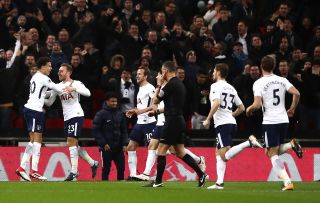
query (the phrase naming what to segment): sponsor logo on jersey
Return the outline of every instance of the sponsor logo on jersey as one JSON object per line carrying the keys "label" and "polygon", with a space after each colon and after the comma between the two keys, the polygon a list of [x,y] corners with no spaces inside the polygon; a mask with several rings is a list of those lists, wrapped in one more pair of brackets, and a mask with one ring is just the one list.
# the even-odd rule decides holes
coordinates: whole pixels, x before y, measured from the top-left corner
{"label": "sponsor logo on jersey", "polygon": [[62,94],[60,97],[60,99],[65,101],[71,99],[73,99],[74,98],[71,93],[67,93],[69,94]]}

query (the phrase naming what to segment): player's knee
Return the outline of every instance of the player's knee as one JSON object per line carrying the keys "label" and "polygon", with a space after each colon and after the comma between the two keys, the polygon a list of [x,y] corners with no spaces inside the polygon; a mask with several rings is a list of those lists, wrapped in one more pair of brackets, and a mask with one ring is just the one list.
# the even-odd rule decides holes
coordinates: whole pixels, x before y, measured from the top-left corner
{"label": "player's knee", "polygon": [[172,147],[170,147],[169,150],[170,154],[176,155],[176,152],[174,148]]}
{"label": "player's knee", "polygon": [[128,145],[127,148],[128,151],[135,151],[139,144],[137,142],[130,140]]}
{"label": "player's knee", "polygon": [[33,142],[43,143],[42,142],[42,134],[36,133],[33,135]]}
{"label": "player's knee", "polygon": [[228,161],[225,156],[225,153],[221,154],[220,155],[221,159],[226,162]]}
{"label": "player's knee", "polygon": [[135,145],[133,145],[131,144],[130,146],[130,143],[127,147],[127,151],[135,151],[136,149]]}
{"label": "player's knee", "polygon": [[166,156],[167,149],[164,147],[158,147],[158,148],[157,152],[158,156]]}
{"label": "player's knee", "polygon": [[68,147],[77,146],[78,142],[78,140],[77,139],[72,137],[68,137],[67,140],[67,145]]}
{"label": "player's knee", "polygon": [[273,155],[274,156],[279,154],[279,147],[271,147],[273,148],[269,148],[266,150],[266,154],[270,159]]}
{"label": "player's knee", "polygon": [[158,148],[153,145],[148,145],[148,150],[156,150]]}
{"label": "player's knee", "polygon": [[223,157],[221,157],[222,160],[226,162],[228,161],[225,157],[224,155]]}
{"label": "player's knee", "polygon": [[148,146],[148,150],[156,150],[158,147],[158,142],[154,141],[150,141],[149,145]]}

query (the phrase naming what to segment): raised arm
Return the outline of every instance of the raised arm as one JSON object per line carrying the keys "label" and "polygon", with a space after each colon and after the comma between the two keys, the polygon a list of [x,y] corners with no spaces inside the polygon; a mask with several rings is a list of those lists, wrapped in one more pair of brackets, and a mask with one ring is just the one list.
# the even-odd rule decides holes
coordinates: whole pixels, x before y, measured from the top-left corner
{"label": "raised arm", "polygon": [[14,36],[17,38],[17,41],[16,41],[14,50],[13,55],[10,60],[10,61],[7,62],[7,68],[11,68],[12,65],[16,57],[18,52],[19,52],[20,46],[21,48],[20,34]]}
{"label": "raised arm", "polygon": [[157,81],[157,85],[155,89],[154,98],[153,96],[152,100],[154,104],[159,104],[161,102],[161,98],[162,98],[164,93],[162,89],[162,87],[164,87],[166,83],[166,82],[163,78],[163,76],[159,73],[158,72]]}

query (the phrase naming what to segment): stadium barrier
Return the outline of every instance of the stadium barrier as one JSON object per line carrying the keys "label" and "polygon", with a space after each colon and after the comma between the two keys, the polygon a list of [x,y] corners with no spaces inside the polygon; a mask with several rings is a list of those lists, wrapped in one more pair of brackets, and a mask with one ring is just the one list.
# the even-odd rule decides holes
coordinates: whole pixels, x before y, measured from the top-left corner
{"label": "stadium barrier", "polygon": [[[187,130],[186,135],[186,146],[199,147],[210,147],[215,146],[216,141],[216,137],[215,133],[211,130]],[[29,140],[28,132],[24,129],[18,128],[11,128],[7,129],[0,129],[0,146],[19,146],[19,142],[28,142]],[[320,146],[320,129],[310,129],[308,130],[295,130],[292,134],[288,134],[287,141],[288,141],[293,137],[299,138],[300,144],[304,147],[316,147]],[[43,140],[45,144],[55,142],[65,142],[66,138],[64,134],[63,128],[45,128],[43,135]],[[94,138],[92,134],[92,129],[88,127],[92,124],[92,120],[86,119],[81,135],[79,138],[80,143],[84,146],[95,146],[97,145]],[[246,130],[241,130],[243,131],[238,131],[238,133],[233,140],[233,144],[237,144],[246,140],[251,133]],[[260,135],[255,136],[259,139]],[[51,119],[46,122],[50,123]]]}
{"label": "stadium barrier", "polygon": [[[246,149],[236,157],[228,162],[225,177],[225,181],[278,181],[279,179],[273,171],[270,160],[266,157],[263,149]],[[283,160],[288,171],[293,181],[312,181],[320,179],[320,148],[304,148],[304,157],[300,160],[292,151],[279,157]],[[41,150],[41,155],[39,167],[39,171],[43,172],[49,181],[62,181],[69,173],[71,167],[69,159],[69,152],[67,147],[43,147]],[[21,179],[15,173],[16,168],[18,167],[24,151],[24,147],[0,147],[0,181],[17,181]],[[197,179],[197,174],[179,159],[172,155],[168,155],[166,169],[164,175],[164,179],[174,181],[192,181]],[[207,171],[212,181],[216,180],[216,171],[215,148],[190,148],[195,154],[203,156],[206,158]],[[79,158],[79,171],[80,175],[78,180],[88,181],[92,180],[91,175],[91,170],[89,165]],[[137,150],[138,162],[138,172],[143,173],[148,152],[146,148],[140,148]],[[101,180],[101,163],[100,154],[97,147],[86,147],[86,149],[93,159],[98,160],[100,164],[96,178],[94,180]],[[116,179],[116,170],[114,164],[109,175],[111,181]],[[126,163],[125,178],[129,173],[127,162]],[[156,172],[156,163],[152,171],[152,177]],[[28,169],[31,164],[28,164]]]}

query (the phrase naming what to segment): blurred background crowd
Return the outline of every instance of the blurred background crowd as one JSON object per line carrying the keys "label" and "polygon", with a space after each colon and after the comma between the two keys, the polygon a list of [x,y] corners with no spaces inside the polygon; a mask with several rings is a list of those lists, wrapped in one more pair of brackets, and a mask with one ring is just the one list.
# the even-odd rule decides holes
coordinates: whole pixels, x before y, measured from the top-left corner
{"label": "blurred background crowd", "polygon": [[[184,83],[187,89],[187,102],[184,108],[184,115],[191,129],[203,129],[201,122],[210,111],[209,91],[211,82],[211,73],[215,64],[223,62],[228,64],[231,69],[227,81],[234,85],[246,107],[253,102],[252,84],[260,77],[260,61],[263,56],[272,54],[277,64],[274,73],[286,78],[299,89],[302,94],[298,112],[290,121],[291,129],[320,128],[320,17],[319,13],[320,1],[304,0],[291,0],[285,1],[269,0],[112,0],[0,0],[0,128],[15,127],[14,119],[21,117],[21,110],[28,98],[30,77],[36,72],[36,60],[43,55],[52,59],[52,71],[49,77],[55,82],[59,82],[57,75],[61,63],[70,63],[74,69],[72,78],[83,82],[92,92],[91,98],[81,98],[81,102],[86,118],[91,119],[102,106],[104,92],[117,91],[121,96],[121,109],[125,111],[135,106],[135,95],[138,89],[135,79],[136,71],[139,66],[148,67],[151,71],[148,82],[155,84],[155,78],[163,62],[173,60],[177,67],[177,75]],[[243,115],[238,118],[240,127],[257,130],[254,126],[261,121],[261,111],[249,119]],[[47,118],[62,118],[61,107],[57,101],[54,106],[47,109]],[[135,122],[134,118],[128,121],[129,125]],[[292,103],[288,95],[287,104]]]}

